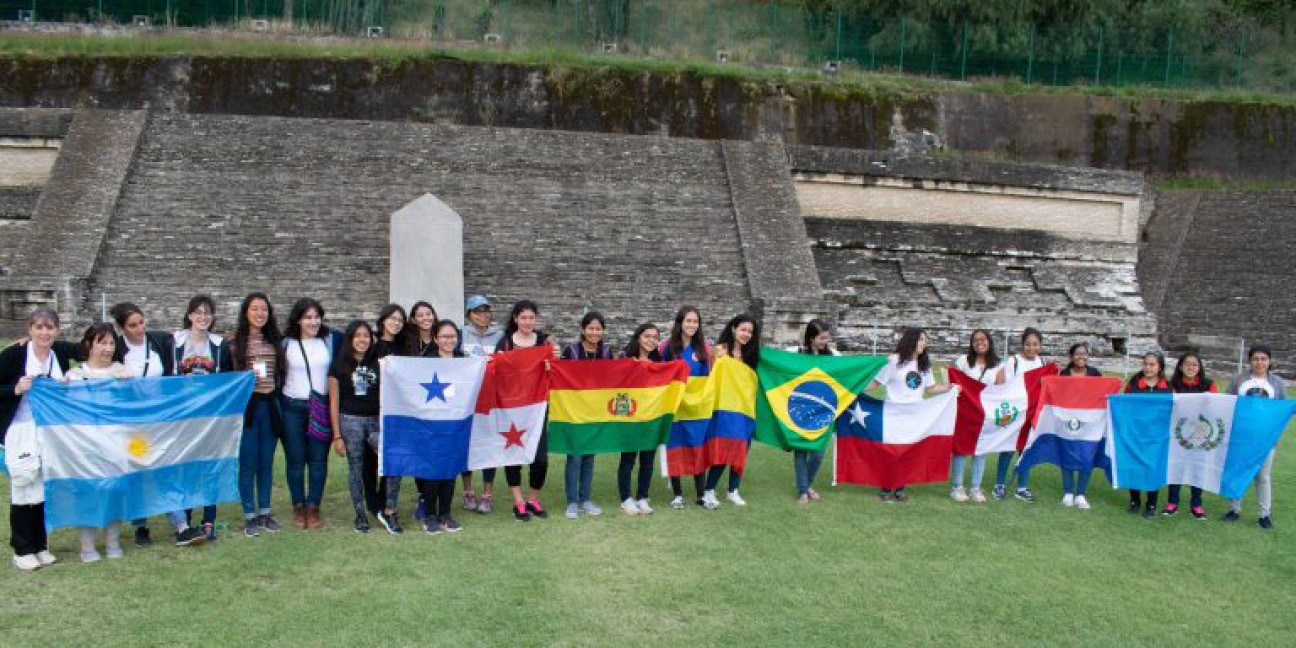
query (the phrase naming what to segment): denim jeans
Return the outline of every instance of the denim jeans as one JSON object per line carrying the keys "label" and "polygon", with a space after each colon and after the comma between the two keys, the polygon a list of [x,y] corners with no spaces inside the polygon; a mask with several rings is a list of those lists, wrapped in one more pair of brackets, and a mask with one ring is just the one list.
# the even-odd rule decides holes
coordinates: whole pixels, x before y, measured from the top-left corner
{"label": "denim jeans", "polygon": [[[379,420],[377,416],[354,416],[340,413],[339,430],[345,445],[349,471],[349,488],[357,518],[363,516],[367,505],[364,483],[364,476],[366,457],[366,448],[377,449],[380,443]],[[400,477],[381,477],[385,485],[386,497],[380,508],[396,509],[400,490]]]}
{"label": "denim jeans", "polygon": [[740,488],[741,476],[733,471],[732,468],[725,465],[718,465],[710,467],[706,477],[706,490],[714,490],[718,484],[721,476],[727,467],[729,468],[729,477],[728,490],[731,492],[736,491]]}
{"label": "denim jeans", "polygon": [[587,455],[568,455],[565,468],[565,491],[568,504],[577,504],[590,500],[595,454]]}
{"label": "denim jeans", "polygon": [[[1172,504],[1177,507],[1179,503],[1181,489],[1181,485],[1175,484],[1168,486],[1168,490],[1167,505]],[[1202,496],[1203,492],[1200,487],[1190,486],[1190,507],[1202,507]]]}
{"label": "denim jeans", "polygon": [[[1013,452],[999,453],[996,480],[996,485],[1002,485],[1006,484],[1007,475],[1012,462]],[[1018,477],[1017,488],[1022,489],[1028,488],[1029,468],[1018,470]]]}
{"label": "denim jeans", "polygon": [[[988,455],[974,455],[970,456],[971,472],[968,486],[973,489],[981,488],[986,461]],[[969,456],[953,455],[951,463],[951,475],[950,480],[951,488],[961,488],[963,484],[963,476],[964,468],[969,462]]]}
{"label": "denim jeans", "polygon": [[1085,495],[1087,491],[1087,487],[1092,474],[1092,470],[1086,470],[1074,471],[1062,469],[1062,489],[1064,494],[1073,493],[1077,495]]}
{"label": "denim jeans", "polygon": [[269,396],[254,394],[249,404],[239,450],[239,489],[243,513],[246,518],[260,513],[268,513],[270,508],[272,471],[276,443],[275,422],[279,417],[278,402]]}
{"label": "denim jeans", "polygon": [[[310,437],[307,432],[309,421],[309,400],[282,397],[282,405],[284,432],[283,441],[286,464],[286,477],[292,505],[320,505],[326,480],[329,444],[320,442]],[[309,468],[309,482],[306,481]]]}
{"label": "denim jeans", "polygon": [[[796,486],[798,495],[808,495],[814,480],[823,463],[825,452],[821,451],[794,450],[793,455]],[[737,487],[731,487],[732,491]]]}

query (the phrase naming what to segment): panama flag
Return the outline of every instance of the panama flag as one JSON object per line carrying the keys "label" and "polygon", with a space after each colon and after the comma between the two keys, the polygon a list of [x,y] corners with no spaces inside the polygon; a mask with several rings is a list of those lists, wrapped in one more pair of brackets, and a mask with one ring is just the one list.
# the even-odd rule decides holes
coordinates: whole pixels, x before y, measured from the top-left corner
{"label": "panama flag", "polygon": [[884,401],[861,394],[836,423],[833,484],[844,483],[892,489],[918,483],[942,482],[948,479],[957,405],[958,388],[932,398],[915,402],[899,403],[888,400]]}
{"label": "panama flag", "polygon": [[762,349],[757,372],[763,397],[757,401],[755,439],[783,450],[823,450],[827,445],[834,422],[866,387],[887,361],[886,357],[853,355],[845,356],[812,355],[767,348]]}
{"label": "panama flag", "polygon": [[544,361],[552,358],[552,349],[546,345],[500,353],[490,356],[473,418],[467,468],[473,470],[503,466],[529,464],[533,462],[543,430],[547,409],[549,381]]}
{"label": "panama flag", "polygon": [[1018,464],[1019,469],[1027,469],[1037,464],[1052,463],[1066,470],[1085,470],[1108,467],[1109,463],[1103,448],[1108,431],[1107,396],[1121,391],[1121,381],[1116,378],[1049,376],[1042,380],[1039,411]]}
{"label": "panama flag", "polygon": [[459,358],[389,357],[382,362],[380,405],[381,438],[379,456],[379,473],[384,476],[406,476],[427,479],[453,479],[467,469],[469,446],[478,396],[482,386],[487,360],[479,357]]}
{"label": "panama flag", "polygon": [[42,448],[42,471],[45,487],[45,524],[48,529],[75,526],[102,527],[109,523],[237,500],[238,451],[245,410],[255,382],[251,371],[194,376],[122,380],[95,380],[66,383],[37,379],[29,397]]}
{"label": "panama flag", "polygon": [[[1005,384],[987,385],[952,367],[948,369],[950,383],[960,387],[953,451],[955,455],[967,456],[1016,451],[1020,434],[1028,420],[1029,413],[1035,409],[1027,384],[1038,384],[1041,378],[1057,372],[1056,365],[1050,364],[1016,376]],[[1034,392],[1036,402],[1040,391],[1037,387]]]}
{"label": "panama flag", "polygon": [[1275,446],[1296,408],[1296,401],[1204,393],[1187,394],[1135,394],[1111,396],[1108,401],[1111,431],[1107,444],[1114,486],[1137,490],[1155,490],[1168,484],[1193,485],[1235,500],[1241,498]]}

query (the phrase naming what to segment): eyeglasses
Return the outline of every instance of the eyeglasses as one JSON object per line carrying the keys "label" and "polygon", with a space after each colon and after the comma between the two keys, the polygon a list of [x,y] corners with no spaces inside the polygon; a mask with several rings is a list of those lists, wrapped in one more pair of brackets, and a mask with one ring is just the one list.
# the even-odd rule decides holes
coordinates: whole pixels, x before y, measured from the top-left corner
{"label": "eyeglasses", "polygon": [[436,340],[442,340],[451,341],[457,339],[457,335],[440,335],[436,336]]}

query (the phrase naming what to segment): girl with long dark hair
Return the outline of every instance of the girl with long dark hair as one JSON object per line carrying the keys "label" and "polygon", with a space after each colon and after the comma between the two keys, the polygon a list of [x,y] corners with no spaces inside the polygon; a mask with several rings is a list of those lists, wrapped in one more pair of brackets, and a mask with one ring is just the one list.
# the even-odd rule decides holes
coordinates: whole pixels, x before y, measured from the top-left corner
{"label": "girl with long dark hair", "polygon": [[[354,530],[359,533],[366,533],[371,529],[366,514],[368,503],[364,486],[366,449],[375,452],[380,447],[379,404],[380,388],[378,359],[374,345],[375,333],[366,321],[357,320],[349,323],[342,337],[341,350],[331,365],[328,379],[333,449],[339,456],[347,458],[349,471],[349,488],[355,513]],[[401,531],[396,511],[400,478],[385,478],[387,499],[377,513],[385,519],[384,526],[393,536]]]}
{"label": "girl with long dark hair", "polygon": [[[593,516],[601,515],[602,509],[591,499],[592,480],[595,455],[567,455],[565,467],[565,492],[567,500],[566,515],[567,519],[576,519],[581,512]],[[604,339],[606,325],[603,316],[595,311],[589,311],[580,320],[580,338],[563,349],[561,357],[566,360],[588,360],[609,359],[613,357],[611,348]]]}
{"label": "girl with long dark hair", "polygon": [[[662,361],[683,360],[689,365],[691,377],[704,377],[709,375],[711,363],[711,347],[702,329],[702,322],[699,311],[691,305],[684,305],[677,311],[668,339],[660,346],[659,351]],[[673,496],[670,506],[678,511],[686,506],[682,493],[682,483],[680,477],[670,477],[669,481]],[[696,497],[695,501],[698,506],[704,506],[705,474],[693,475]]]}
{"label": "girl with long dark hair", "polygon": [[[1001,384],[1031,370],[1045,366],[1048,362],[1042,355],[1042,332],[1029,326],[1023,332],[1020,339],[1021,345],[1021,352],[1013,355],[1006,360],[1000,370],[997,383]],[[998,501],[1006,498],[1006,482],[1013,456],[1012,452],[999,453],[996,478],[993,495]],[[1018,469],[1017,486],[1013,495],[1016,499],[1028,502],[1035,502],[1035,497],[1028,487],[1029,477],[1029,469]]]}
{"label": "girl with long dark hair", "polygon": [[[1188,352],[1181,355],[1178,360],[1170,382],[1172,393],[1217,393],[1216,386],[1208,376],[1200,357],[1196,353]],[[1194,519],[1205,520],[1206,516],[1203,505],[1202,488],[1190,485],[1190,512]],[[1168,489],[1167,501],[1162,513],[1165,517],[1177,514],[1181,490],[1181,484],[1169,484]]]}
{"label": "girl with long dark hair", "polygon": [[239,488],[244,520],[245,537],[256,537],[263,532],[278,533],[282,528],[270,511],[273,468],[276,440],[282,433],[282,413],[278,397],[282,383],[284,362],[281,344],[282,339],[271,303],[265,293],[255,292],[246,296],[240,305],[238,318],[230,349],[233,368],[237,371],[251,370],[255,378],[255,385],[246,412],[239,453]]}
{"label": "girl with long dark hair", "polygon": [[[931,369],[931,361],[927,352],[928,336],[923,328],[911,327],[904,330],[897,345],[896,352],[889,357],[887,363],[874,378],[869,387],[884,386],[887,400],[904,403],[920,401],[926,396],[945,392],[951,387],[947,384],[937,384]],[[892,489],[882,488],[880,498],[886,503],[908,501],[904,484]]]}
{"label": "girl with long dark hair", "polygon": [[[637,452],[622,452],[618,469],[618,487],[622,512],[627,515],[645,515],[653,513],[648,497],[656,452],[656,448]],[[636,327],[621,357],[646,362],[661,362],[661,357],[658,348],[660,341],[660,331],[653,323],[644,323]],[[633,497],[631,490],[631,479],[636,460],[639,464],[639,474]]]}
{"label": "girl with long dark hair", "polygon": [[[535,457],[529,469],[529,497],[524,498],[521,487],[521,465],[505,466],[505,476],[514,501],[513,514],[517,521],[530,521],[532,517],[547,518],[549,513],[540,503],[539,498],[546,479],[548,466],[547,432],[541,432]],[[537,328],[538,318],[538,306],[533,302],[525,299],[514,303],[503,335],[496,347],[496,352],[546,345],[554,348],[547,333]]]}
{"label": "girl with long dark hair", "polygon": [[[998,379],[1000,359],[995,350],[992,334],[984,329],[977,329],[972,332],[966,353],[957,357],[954,362],[955,368],[969,377],[986,385],[994,385]],[[951,463],[951,498],[958,503],[970,500],[975,503],[986,503],[986,497],[981,487],[987,455],[973,454],[970,458],[971,468],[970,487],[967,491],[963,487],[963,476],[964,468],[969,462],[970,457],[954,454]]]}
{"label": "girl with long dark hair", "polygon": [[[731,319],[722,331],[714,347],[714,358],[733,357],[754,369],[759,362],[760,344],[760,326],[750,315],[740,314]],[[707,473],[703,503],[704,508],[714,509],[720,506],[715,491],[726,465],[712,465]],[[729,480],[726,499],[735,506],[745,506],[746,502],[739,493],[741,477],[729,466]]]}
{"label": "girl with long dark hair", "polygon": [[[811,487],[822,465],[825,454],[824,450],[814,451],[795,449],[793,453],[795,481],[797,490],[797,502],[803,505],[821,499],[821,494]],[[837,355],[831,347],[831,332],[829,326],[820,319],[812,319],[806,326],[802,336],[801,353],[813,355]]]}
{"label": "girl with long dark hair", "polygon": [[[328,370],[342,346],[341,335],[323,324],[325,313],[321,303],[311,298],[300,298],[291,309],[282,347],[285,367],[281,401],[284,421],[284,448],[287,482],[293,505],[293,525],[299,529],[321,527],[320,506],[327,477],[327,464],[330,440],[319,438],[310,432],[312,397],[327,399]],[[329,437],[332,431],[326,431],[325,437]]]}
{"label": "girl with long dark hair", "polygon": [[[1124,389],[1124,393],[1170,393],[1171,389],[1165,377],[1165,360],[1161,354],[1154,352],[1149,352],[1144,355],[1142,363],[1142,371],[1129,379]],[[1156,514],[1158,490],[1146,491],[1146,504],[1142,509],[1144,518],[1152,519]],[[1137,490],[1128,490],[1130,499],[1127,510],[1131,514],[1140,512],[1142,492]]]}

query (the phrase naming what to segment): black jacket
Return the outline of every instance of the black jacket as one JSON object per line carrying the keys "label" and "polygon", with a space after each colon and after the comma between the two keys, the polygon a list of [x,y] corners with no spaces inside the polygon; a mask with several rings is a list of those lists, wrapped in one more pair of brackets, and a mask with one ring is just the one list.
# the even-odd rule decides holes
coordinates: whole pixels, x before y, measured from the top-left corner
{"label": "black jacket", "polygon": [[[170,333],[155,331],[146,331],[145,338],[146,345],[152,352],[157,354],[163,366],[162,376],[175,376],[175,343],[174,336]],[[124,336],[119,335],[117,339],[117,350],[113,360],[124,363],[128,347]],[[158,377],[151,371],[147,377]]]}
{"label": "black jacket", "polygon": [[[0,443],[2,443],[12,422],[21,399],[21,395],[16,395],[14,390],[17,383],[25,374],[29,342],[18,345],[12,345],[0,352]],[[65,344],[55,344],[52,350],[61,370],[65,373],[70,369],[70,357]]]}

